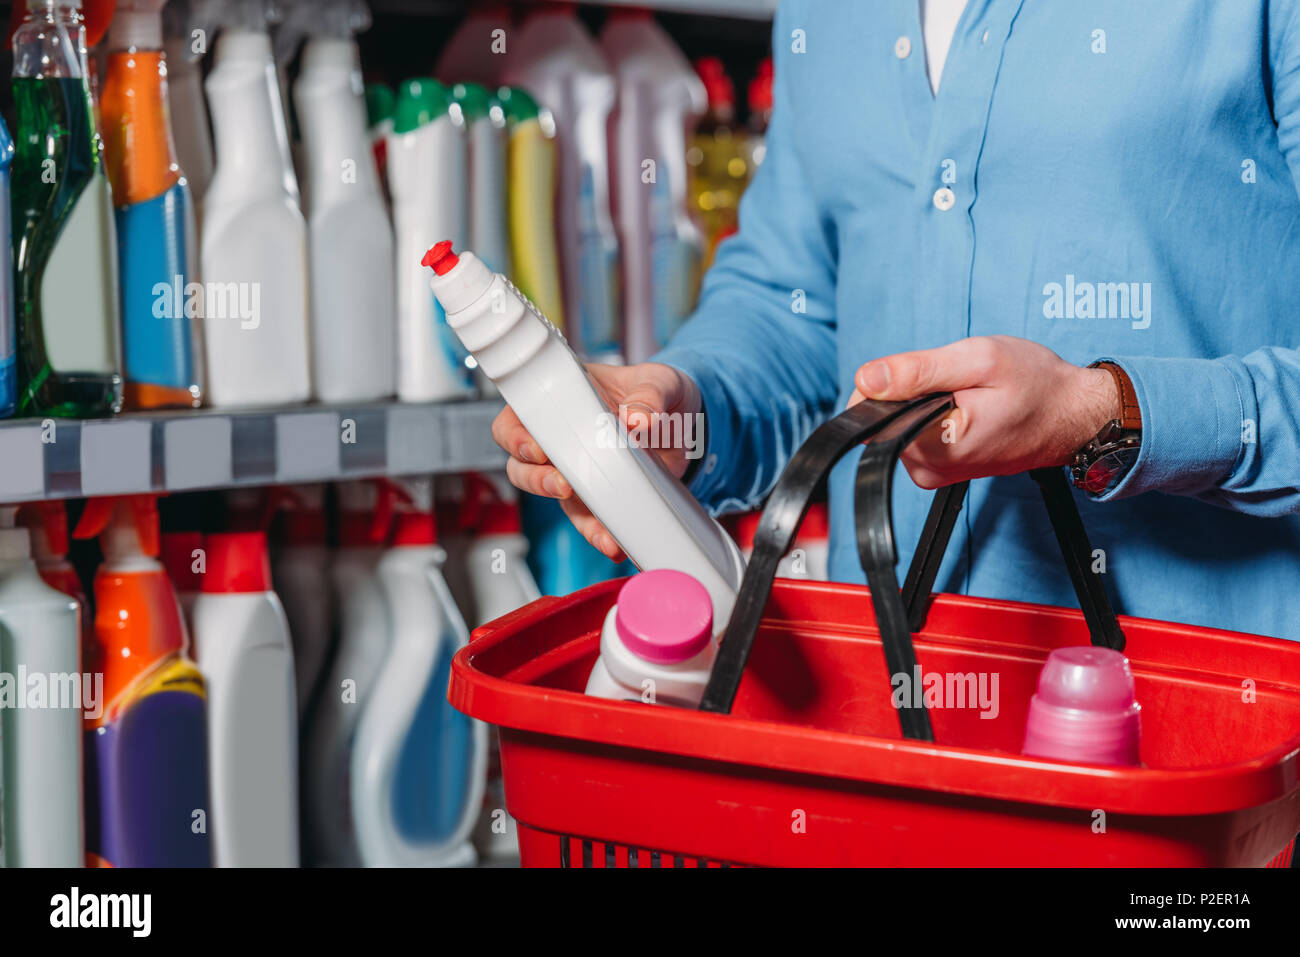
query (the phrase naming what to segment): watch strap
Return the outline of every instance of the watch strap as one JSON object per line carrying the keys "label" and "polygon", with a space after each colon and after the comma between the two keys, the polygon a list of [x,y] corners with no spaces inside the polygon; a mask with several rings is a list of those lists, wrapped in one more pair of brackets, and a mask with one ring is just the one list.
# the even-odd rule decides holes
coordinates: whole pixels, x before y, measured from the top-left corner
{"label": "watch strap", "polygon": [[1094,367],[1106,370],[1111,374],[1115,381],[1120,401],[1119,423],[1124,430],[1134,431],[1142,429],[1141,413],[1135,390],[1130,378],[1122,368],[1113,362],[1102,361],[1094,363]]}

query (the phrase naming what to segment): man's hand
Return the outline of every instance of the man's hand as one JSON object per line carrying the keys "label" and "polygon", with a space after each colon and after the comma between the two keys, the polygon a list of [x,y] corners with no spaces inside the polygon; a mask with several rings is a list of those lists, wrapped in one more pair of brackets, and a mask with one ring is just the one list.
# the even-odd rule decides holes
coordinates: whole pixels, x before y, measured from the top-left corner
{"label": "man's hand", "polygon": [[[619,412],[624,426],[630,429],[646,429],[650,424],[648,415],[654,413],[699,413],[703,408],[697,385],[687,376],[669,366],[653,363],[642,363],[630,366],[591,364],[585,367],[610,409]],[[493,439],[510,455],[506,475],[517,488],[530,493],[558,499],[573,524],[592,545],[614,561],[621,561],[624,556],[611,535],[574,493],[568,482],[550,462],[513,410],[508,406],[497,417],[492,426]],[[659,457],[676,477],[681,477],[688,467],[687,450],[682,447],[647,450]]]}
{"label": "man's hand", "polygon": [[932,489],[979,477],[1013,474],[1035,468],[1063,465],[1110,420],[1119,416],[1119,396],[1112,376],[1107,370],[1082,368],[1066,362],[1049,349],[1027,340],[1006,336],[968,338],[939,348],[897,354],[867,363],[857,371],[850,406],[864,399],[905,400],[936,392],[953,392],[957,408],[929,429],[907,448],[902,458],[911,478],[922,488]]}

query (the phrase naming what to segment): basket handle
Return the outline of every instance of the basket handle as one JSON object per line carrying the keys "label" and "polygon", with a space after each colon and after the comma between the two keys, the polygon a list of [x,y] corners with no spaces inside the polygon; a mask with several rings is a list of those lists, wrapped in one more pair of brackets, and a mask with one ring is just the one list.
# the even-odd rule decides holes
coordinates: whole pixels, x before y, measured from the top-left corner
{"label": "basket handle", "polygon": [[[900,593],[894,569],[897,559],[892,526],[891,497],[892,479],[900,454],[917,435],[955,406],[950,394],[937,394],[904,402],[862,401],[819,427],[793,456],[770,496],[756,532],[753,551],[699,709],[729,714],[764,611],[779,561],[788,550],[815,490],[841,456],[865,441],[855,483],[855,513],[860,559],[870,587],[874,611],[890,674],[911,673],[917,662],[911,635],[923,627],[934,582],[969,484],[962,482],[937,490]],[[1091,570],[1091,548],[1063,471],[1054,467],[1029,472],[1039,487],[1094,644],[1123,650],[1124,639],[1098,575]],[[933,741],[928,715],[923,708],[900,708],[900,726],[905,737]]]}

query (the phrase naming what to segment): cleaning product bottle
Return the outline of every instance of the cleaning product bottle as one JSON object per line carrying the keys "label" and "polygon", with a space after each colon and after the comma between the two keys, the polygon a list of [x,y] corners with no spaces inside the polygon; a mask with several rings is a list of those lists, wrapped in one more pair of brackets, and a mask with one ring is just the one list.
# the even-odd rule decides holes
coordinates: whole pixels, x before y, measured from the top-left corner
{"label": "cleaning product bottle", "polygon": [[1140,764],[1141,708],[1136,699],[1134,679],[1128,659],[1119,651],[1103,647],[1077,646],[1055,649],[1048,655],[1029,705],[1022,754],[1096,765],[1136,766]]}
{"label": "cleaning product bottle", "polygon": [[274,866],[295,867],[299,865],[297,725],[291,644],[284,611],[272,588],[267,540],[263,532],[210,533],[206,538],[207,566],[193,611],[199,666],[208,685],[209,761],[214,864],[220,867]]}
{"label": "cleaning product bottle", "polygon": [[[465,557],[465,565],[474,591],[478,625],[497,619],[539,598],[540,591],[527,563],[528,541],[523,534],[517,495],[501,473],[489,476],[471,472],[466,478],[468,507],[464,510],[463,521],[474,533]],[[501,772],[497,729],[493,725],[489,729],[488,769],[482,810],[474,834],[475,847],[483,858],[498,862],[516,861],[519,853],[516,824],[505,811],[504,783]]]}
{"label": "cleaning product bottle", "polygon": [[338,638],[334,658],[314,700],[306,737],[307,757],[306,765],[308,828],[312,863],[336,866],[360,866],[350,803],[351,758],[355,729],[390,643],[389,609],[377,578],[377,566],[383,551],[383,531],[376,535],[375,513],[380,501],[374,483],[357,481],[337,484],[338,542],[329,571],[329,586],[337,601]]}
{"label": "cleaning product bottle", "polygon": [[352,34],[370,26],[366,6],[354,0],[332,0],[324,5],[300,3],[290,7],[279,36],[310,32],[293,90],[310,199],[307,209],[310,241],[312,380],[316,399],[330,403],[365,402],[392,396],[395,388],[395,323],[393,233],[377,174],[371,161],[359,53]]}
{"label": "cleaning product bottle", "polygon": [[333,628],[333,604],[328,585],[331,554],[327,544],[324,485],[302,485],[291,488],[274,527],[277,531],[272,556],[272,579],[285,611],[292,641],[298,716],[301,724],[328,662]]}
{"label": "cleaning product bottle", "polygon": [[95,654],[84,670],[103,675],[102,713],[86,718],[86,851],[115,867],[210,866],[207,727],[203,678],[193,663],[184,657],[185,631],[177,599],[163,567],[159,562],[159,529],[156,498],[144,495],[89,500],[73,535],[78,538],[98,537],[105,560],[95,575]]}
{"label": "cleaning product bottle", "polygon": [[502,87],[495,93],[507,120],[507,177],[506,198],[509,258],[518,287],[561,329],[565,328],[563,287],[557,243],[556,205],[557,151],[555,141],[556,131],[553,116],[521,88]]}
{"label": "cleaning product bottle", "polygon": [[90,674],[82,672],[80,648],[80,607],[75,600],[44,583],[30,555],[28,529],[15,527],[15,507],[0,508],[0,671],[11,685],[0,707],[0,786],[3,794],[0,841],[6,867],[81,867],[84,860],[81,713],[93,709],[95,688]]}
{"label": "cleaning product bottle", "polygon": [[352,808],[362,863],[368,866],[471,866],[477,861],[470,837],[482,803],[487,757],[487,727],[454,710],[445,699],[452,655],[468,642],[468,631],[439,570],[445,555],[438,546],[430,478],[386,483],[397,495],[392,542],[377,566],[379,582],[390,611],[391,643],[356,729],[351,778]]}
{"label": "cleaning product bottle", "polygon": [[365,98],[369,138],[376,168],[386,202],[391,203],[387,174],[387,142],[394,129],[394,115],[396,103],[396,97],[391,88],[383,83],[370,83],[365,86]]}
{"label": "cleaning product bottle", "polygon": [[206,51],[207,32],[200,27],[193,16],[193,4],[187,0],[169,0],[164,10],[164,47],[168,69],[167,89],[173,137],[180,167],[184,172],[195,208],[196,220],[201,223],[201,213],[206,193],[214,172],[213,146],[200,62]]}
{"label": "cleaning product bottle", "polygon": [[463,619],[468,623],[478,620],[466,559],[472,541],[471,526],[464,521],[467,514],[467,485],[471,477],[461,474],[437,475],[434,480],[435,521],[437,525],[439,544],[446,556],[441,570]]}
{"label": "cleaning product bottle", "polygon": [[622,340],[619,321],[618,246],[610,211],[607,127],[616,96],[615,78],[595,41],[576,17],[574,4],[553,4],[536,11],[511,37],[513,45],[503,82],[527,89],[552,112],[557,128],[559,167],[557,215],[568,334],[581,354],[593,361],[618,361]]}
{"label": "cleaning product bottle", "polygon": [[601,631],[600,654],[587,681],[587,695],[697,709],[706,688],[718,647],[713,639],[712,607],[708,592],[691,575],[668,569],[658,569],[633,576],[620,589],[616,605],[608,611]]}
{"label": "cleaning product bottle", "polygon": [[462,112],[438,81],[425,78],[406,81],[399,89],[394,130],[388,149],[389,182],[392,193],[396,234],[397,322],[397,394],[403,402],[428,402],[466,396],[471,391],[471,373],[456,337],[447,330],[443,312],[430,293],[426,276],[418,264],[424,249],[443,235],[466,236],[468,231],[467,152]]}
{"label": "cleaning product bottle", "polygon": [[0,118],[0,242],[3,246],[5,259],[0,264],[0,418],[8,417],[15,411],[17,400],[15,357],[16,341],[14,320],[12,226],[10,207],[10,175],[14,154],[14,145],[4,121]]}
{"label": "cleaning product bottle", "polygon": [[226,407],[284,404],[305,401],[311,392],[309,371],[306,226],[298,206],[297,185],[291,162],[274,60],[262,0],[228,0],[216,9],[224,27],[217,41],[214,66],[206,81],[216,147],[216,169],[205,200],[201,268],[206,291],[203,312],[210,405]]}
{"label": "cleaning product bottle", "polygon": [[702,246],[701,234],[687,210],[686,138],[708,106],[704,86],[687,60],[647,9],[611,11],[600,34],[601,49],[616,73],[618,99],[611,131],[611,189],[622,257],[624,348],[628,363],[642,362],[663,347],[691,311]]}
{"label": "cleaning product bottle", "polygon": [[[176,593],[188,635],[193,637],[193,609],[200,590],[202,575],[200,569],[206,568],[206,552],[203,546],[203,534],[195,531],[162,532],[161,541],[161,560]],[[194,652],[192,645],[189,649],[192,656]]]}
{"label": "cleaning product bottle", "polygon": [[734,85],[717,57],[704,57],[696,61],[696,68],[707,90],[708,108],[696,129],[686,160],[691,171],[691,192],[697,214],[704,228],[706,242],[704,268],[711,264],[718,242],[737,228],[738,203],[749,176],[744,132],[736,126]]}
{"label": "cleaning product bottle", "polygon": [[105,154],[116,207],[126,406],[135,409],[197,407],[201,400],[197,343],[192,331],[192,319],[186,315],[183,292],[189,284],[190,245],[195,237],[194,215],[188,185],[176,161],[167,106],[168,67],[163,52],[161,11],[165,0],[121,0],[110,29],[108,62],[100,104],[105,134]]}
{"label": "cleaning product bottle", "polygon": [[670,568],[691,573],[712,596],[714,621],[726,625],[745,566],[734,542],[660,461],[637,443],[626,440],[617,414],[608,409],[562,335],[502,276],[493,273],[469,251],[457,256],[445,241],[429,251],[423,261],[433,269],[432,289],[446,310],[449,325],[464,342],[545,453],[640,570]]}
{"label": "cleaning product bottle", "polygon": [[93,660],[94,627],[92,608],[78,572],[69,559],[69,529],[65,503],[60,500],[48,500],[25,504],[18,509],[18,520],[29,532],[32,557],[42,580],[52,588],[76,600],[81,611],[80,626],[82,657],[85,662]]}
{"label": "cleaning product bottle", "polygon": [[27,16],[14,35],[15,155],[12,174],[13,231],[18,353],[18,414],[86,418],[116,413],[122,400],[116,248],[110,187],[105,175],[89,87],[80,0],[27,0]]}
{"label": "cleaning product bottle", "polygon": [[507,4],[496,0],[478,0],[443,46],[433,73],[447,84],[458,81],[478,83],[490,89],[501,83],[502,74],[511,52],[512,22]]}

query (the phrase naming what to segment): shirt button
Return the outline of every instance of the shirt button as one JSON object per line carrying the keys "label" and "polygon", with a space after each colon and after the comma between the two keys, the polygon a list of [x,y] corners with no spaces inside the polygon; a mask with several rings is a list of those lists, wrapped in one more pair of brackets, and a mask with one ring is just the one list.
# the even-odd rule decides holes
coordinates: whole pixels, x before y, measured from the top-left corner
{"label": "shirt button", "polygon": [[911,47],[910,39],[906,36],[900,36],[896,41],[894,48],[895,55],[900,60],[905,59],[910,55]]}
{"label": "shirt button", "polygon": [[933,204],[939,211],[946,211],[952,208],[955,204],[955,196],[952,190],[946,187],[942,187],[933,193]]}

